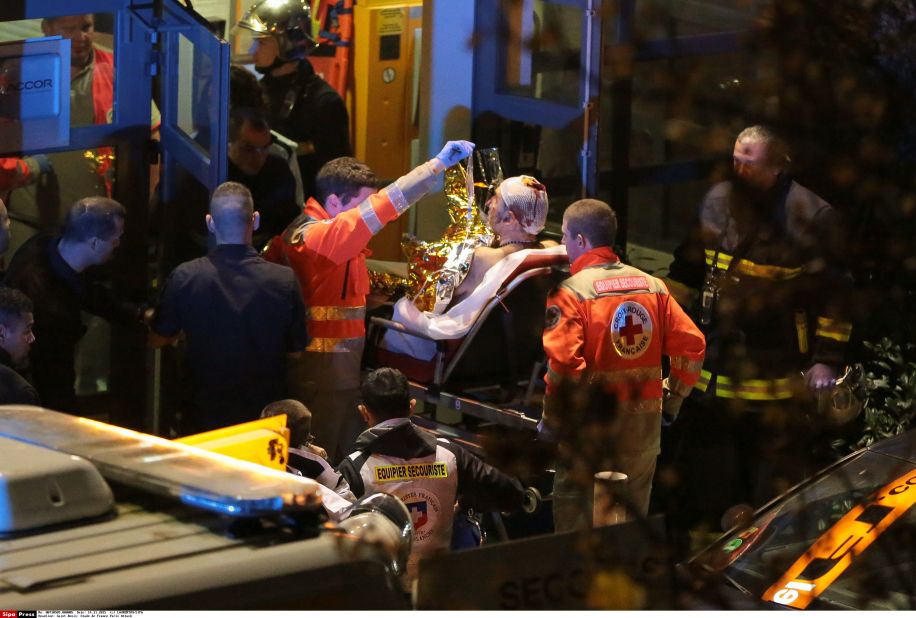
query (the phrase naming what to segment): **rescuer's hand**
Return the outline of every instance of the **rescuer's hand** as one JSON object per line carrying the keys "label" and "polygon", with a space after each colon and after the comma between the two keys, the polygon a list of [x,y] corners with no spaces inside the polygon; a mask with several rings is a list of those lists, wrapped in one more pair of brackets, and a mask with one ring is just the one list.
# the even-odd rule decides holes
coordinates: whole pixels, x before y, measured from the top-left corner
{"label": "rescuer's hand", "polygon": [[675,421],[679,413],[680,408],[683,402],[684,398],[665,388],[663,393],[662,414],[662,425],[666,427],[671,426]]}
{"label": "rescuer's hand", "polygon": [[807,370],[804,375],[806,386],[811,390],[820,390],[833,387],[836,383],[837,373],[833,367],[822,363],[817,363]]}
{"label": "rescuer's hand", "polygon": [[458,140],[457,141],[448,141],[436,158],[442,162],[447,168],[470,156],[476,145],[468,141]]}

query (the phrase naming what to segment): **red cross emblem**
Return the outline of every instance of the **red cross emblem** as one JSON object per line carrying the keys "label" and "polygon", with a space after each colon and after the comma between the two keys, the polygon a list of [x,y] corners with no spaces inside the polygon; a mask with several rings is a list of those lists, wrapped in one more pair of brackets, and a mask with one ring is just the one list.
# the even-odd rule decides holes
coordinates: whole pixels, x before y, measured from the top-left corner
{"label": "red cross emblem", "polygon": [[627,315],[625,319],[625,324],[620,330],[620,336],[626,340],[626,345],[631,346],[635,344],[637,336],[643,333],[643,328],[641,324],[634,324],[632,315]]}
{"label": "red cross emblem", "polygon": [[642,305],[635,301],[623,301],[615,311],[610,326],[610,334],[614,348],[621,357],[627,359],[634,359],[643,355],[648,349],[652,341],[654,327],[650,312]]}

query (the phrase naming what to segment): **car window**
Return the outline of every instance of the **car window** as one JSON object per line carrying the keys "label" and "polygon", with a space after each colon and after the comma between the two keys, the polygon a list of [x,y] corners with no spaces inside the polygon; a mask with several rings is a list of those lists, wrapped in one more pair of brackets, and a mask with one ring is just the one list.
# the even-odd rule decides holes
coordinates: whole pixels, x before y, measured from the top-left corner
{"label": "car window", "polygon": [[782,602],[810,596],[810,607],[835,606],[869,609],[899,609],[916,607],[916,570],[913,557],[916,552],[916,509],[911,508],[916,499],[916,466],[911,462],[871,452],[864,452],[782,500],[763,513],[745,530],[724,539],[700,558],[701,562],[724,574],[753,597]]}

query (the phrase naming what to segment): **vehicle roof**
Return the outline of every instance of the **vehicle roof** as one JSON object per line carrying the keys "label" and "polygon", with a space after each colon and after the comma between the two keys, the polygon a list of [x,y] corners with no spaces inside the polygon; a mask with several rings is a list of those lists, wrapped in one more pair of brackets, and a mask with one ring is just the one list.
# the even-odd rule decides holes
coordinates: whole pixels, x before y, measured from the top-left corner
{"label": "vehicle roof", "polygon": [[233,516],[254,516],[321,508],[320,488],[315,481],[191,446],[123,428],[38,407],[5,405],[0,407],[0,436],[83,458],[92,463],[109,482],[114,481],[161,495],[166,495],[197,507]]}
{"label": "vehicle roof", "polygon": [[899,458],[916,464],[916,428],[900,435],[880,441],[868,447],[869,451]]}

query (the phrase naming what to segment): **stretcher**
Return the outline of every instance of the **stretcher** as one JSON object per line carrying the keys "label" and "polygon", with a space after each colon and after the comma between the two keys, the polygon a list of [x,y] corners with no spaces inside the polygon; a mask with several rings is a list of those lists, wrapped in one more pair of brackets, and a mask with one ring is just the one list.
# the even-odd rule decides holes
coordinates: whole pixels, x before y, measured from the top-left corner
{"label": "stretcher", "polygon": [[[402,323],[376,316],[370,318],[366,359],[370,367],[390,366],[400,370],[409,378],[411,394],[424,408],[418,421],[429,426],[437,423],[422,419],[436,406],[452,409],[462,414],[462,424],[444,431],[449,437],[473,442],[473,430],[481,421],[515,429],[534,431],[540,416],[545,361],[541,340],[546,299],[551,289],[569,275],[564,269],[567,264],[566,255],[531,252],[502,283],[494,295],[485,304],[464,336],[457,339],[435,339]],[[387,329],[435,343],[435,355],[429,360],[422,360],[387,349],[379,343]],[[462,433],[462,426],[471,430]]]}

